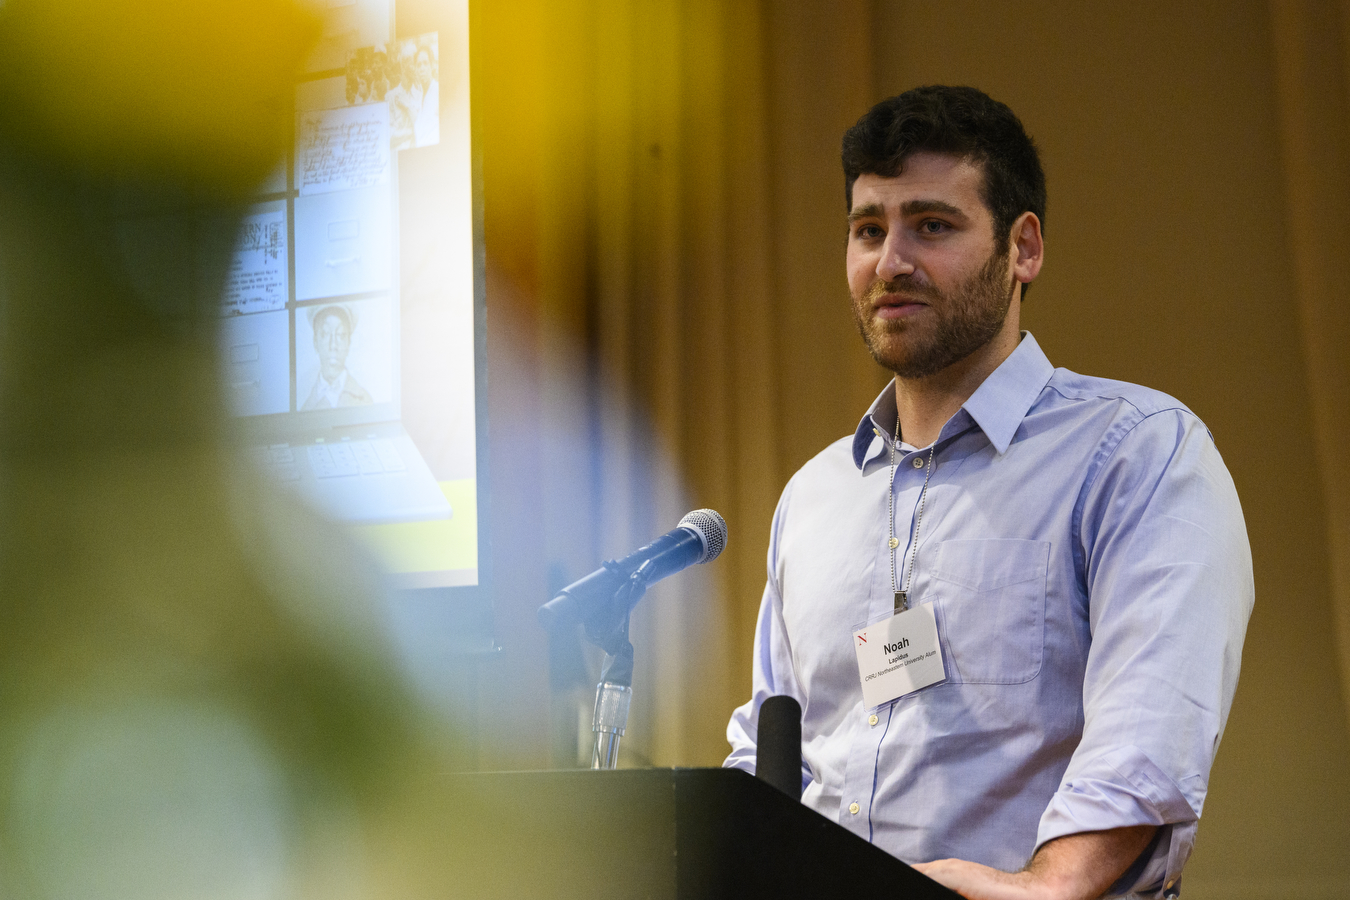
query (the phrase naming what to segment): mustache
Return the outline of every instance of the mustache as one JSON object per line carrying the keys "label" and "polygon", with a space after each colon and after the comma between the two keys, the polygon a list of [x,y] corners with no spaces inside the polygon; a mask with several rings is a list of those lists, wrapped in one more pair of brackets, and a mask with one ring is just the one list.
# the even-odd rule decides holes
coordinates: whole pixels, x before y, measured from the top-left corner
{"label": "mustache", "polygon": [[919,283],[913,280],[912,276],[905,275],[890,281],[875,280],[867,289],[863,297],[864,302],[870,305],[874,305],[883,297],[889,294],[900,294],[918,299],[929,300],[941,297],[941,292],[932,286]]}

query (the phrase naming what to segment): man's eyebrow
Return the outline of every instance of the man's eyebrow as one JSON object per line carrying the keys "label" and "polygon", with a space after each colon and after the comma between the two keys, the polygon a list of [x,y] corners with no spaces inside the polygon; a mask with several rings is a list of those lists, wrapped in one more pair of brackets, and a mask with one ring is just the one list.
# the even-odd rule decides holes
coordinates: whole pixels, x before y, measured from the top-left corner
{"label": "man's eyebrow", "polygon": [[[899,209],[904,217],[911,217],[931,213],[936,213],[965,220],[968,216],[961,209],[946,202],[934,199],[917,199],[904,202]],[[885,218],[885,209],[880,203],[869,203],[852,210],[848,215],[848,222],[852,224],[858,220],[868,218]]]}
{"label": "man's eyebrow", "polygon": [[907,217],[929,213],[937,213],[965,219],[966,215],[961,209],[943,201],[930,199],[919,199],[905,202],[901,207],[902,214]]}
{"label": "man's eyebrow", "polygon": [[850,224],[860,219],[867,218],[879,218],[884,216],[884,209],[881,204],[875,203],[871,203],[858,207],[849,212],[847,219]]}

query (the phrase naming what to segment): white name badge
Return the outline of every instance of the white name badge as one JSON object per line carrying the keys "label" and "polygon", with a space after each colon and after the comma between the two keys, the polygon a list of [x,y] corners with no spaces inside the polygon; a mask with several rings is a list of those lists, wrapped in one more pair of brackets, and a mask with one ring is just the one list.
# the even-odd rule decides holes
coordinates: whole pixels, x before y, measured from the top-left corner
{"label": "white name badge", "polygon": [[919,604],[913,607],[854,632],[853,638],[859,669],[865,708],[872,708],[946,679],[945,670],[940,650],[935,615],[931,604]]}

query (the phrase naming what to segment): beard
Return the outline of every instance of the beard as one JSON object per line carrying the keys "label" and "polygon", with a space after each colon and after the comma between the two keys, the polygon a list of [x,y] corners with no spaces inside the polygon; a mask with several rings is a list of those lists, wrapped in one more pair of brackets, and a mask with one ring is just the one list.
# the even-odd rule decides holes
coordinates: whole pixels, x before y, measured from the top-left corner
{"label": "beard", "polygon": [[[1006,317],[1017,281],[1006,274],[1008,249],[992,253],[981,269],[950,291],[916,283],[907,275],[890,282],[874,281],[861,298],[853,299],[855,321],[860,334],[877,363],[901,378],[916,379],[930,376],[967,357],[985,345],[1000,332]],[[905,319],[885,320],[873,317],[874,302],[887,293],[903,294],[928,304],[933,322],[915,323]]]}

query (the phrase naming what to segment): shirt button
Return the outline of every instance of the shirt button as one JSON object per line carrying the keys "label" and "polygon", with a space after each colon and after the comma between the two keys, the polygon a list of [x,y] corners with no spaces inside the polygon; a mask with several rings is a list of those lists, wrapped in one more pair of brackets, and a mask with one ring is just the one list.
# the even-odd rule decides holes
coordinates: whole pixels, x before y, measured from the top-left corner
{"label": "shirt button", "polygon": [[889,548],[894,549],[898,548],[898,538],[893,537],[888,540]]}
{"label": "shirt button", "polygon": [[854,815],[858,814],[860,810],[860,805],[856,802],[852,802],[848,808],[850,813]]}
{"label": "shirt button", "polygon": [[869,725],[874,726],[878,725],[879,717],[875,714],[869,715]]}
{"label": "shirt button", "polygon": [[880,430],[876,428],[873,429],[875,436],[879,437],[883,436]]}
{"label": "shirt button", "polygon": [[913,467],[917,469],[923,467],[925,463],[923,457],[915,456],[912,463]]}

